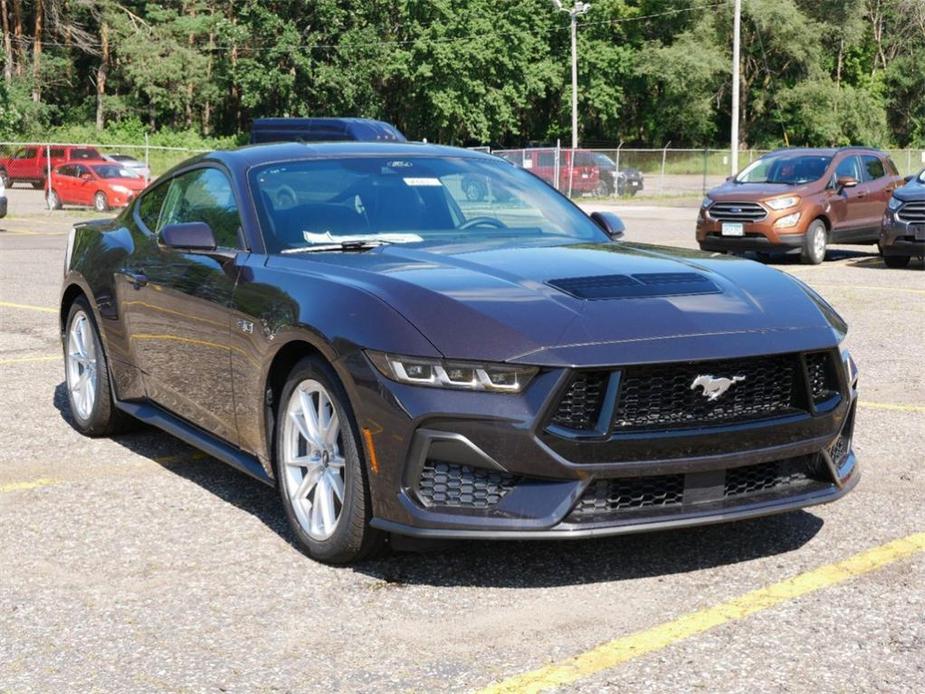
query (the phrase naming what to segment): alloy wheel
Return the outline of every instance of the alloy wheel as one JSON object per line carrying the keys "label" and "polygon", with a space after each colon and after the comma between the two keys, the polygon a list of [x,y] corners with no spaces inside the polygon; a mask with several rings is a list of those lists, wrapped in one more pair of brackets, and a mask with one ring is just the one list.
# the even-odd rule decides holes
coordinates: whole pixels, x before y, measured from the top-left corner
{"label": "alloy wheel", "polygon": [[71,397],[71,401],[79,418],[85,420],[89,419],[93,411],[96,397],[98,373],[98,362],[96,346],[89,318],[82,310],[74,315],[68,332],[67,345],[67,361],[66,370],[67,384]]}
{"label": "alloy wheel", "polygon": [[300,526],[313,540],[325,540],[333,534],[340,520],[344,505],[346,474],[346,461],[343,449],[343,437],[339,414],[331,396],[323,385],[316,380],[306,379],[295,388],[286,406],[280,455],[281,480]]}

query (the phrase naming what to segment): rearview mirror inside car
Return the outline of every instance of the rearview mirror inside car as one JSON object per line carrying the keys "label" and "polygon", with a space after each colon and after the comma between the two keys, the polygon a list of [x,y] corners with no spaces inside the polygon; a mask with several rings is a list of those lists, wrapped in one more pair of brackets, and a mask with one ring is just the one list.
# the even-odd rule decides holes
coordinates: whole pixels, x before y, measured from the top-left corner
{"label": "rearview mirror inside car", "polygon": [[194,251],[213,251],[216,247],[216,241],[211,227],[206,222],[189,222],[185,223],[169,224],[160,229],[160,239],[162,244],[171,248]]}
{"label": "rearview mirror inside car", "polygon": [[848,176],[837,177],[836,183],[838,188],[842,189],[854,187],[858,185],[858,182],[855,178]]}
{"label": "rearview mirror inside car", "polygon": [[621,219],[617,214],[607,211],[597,211],[590,214],[591,219],[613,239],[618,239],[623,237],[625,232],[625,226]]}

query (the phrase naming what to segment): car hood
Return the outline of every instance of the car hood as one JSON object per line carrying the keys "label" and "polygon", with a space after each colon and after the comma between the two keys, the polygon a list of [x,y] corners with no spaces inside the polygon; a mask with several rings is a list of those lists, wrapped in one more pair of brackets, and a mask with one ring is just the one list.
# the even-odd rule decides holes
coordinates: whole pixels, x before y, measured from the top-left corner
{"label": "car hood", "polygon": [[[838,342],[820,303],[803,286],[784,273],[751,261],[710,256],[701,252],[625,243],[586,244],[534,246],[499,244],[441,247],[391,245],[363,253],[328,253],[287,256],[284,262],[292,268],[312,268],[373,293],[411,321],[445,357],[558,365],[590,365],[717,357],[829,347]],[[607,293],[630,294],[621,298],[580,298],[583,293],[600,291],[601,277]]]}
{"label": "car hood", "polygon": [[893,193],[895,197],[903,201],[921,200],[925,200],[925,185],[914,179],[907,184],[896,189]]}
{"label": "car hood", "polygon": [[816,190],[818,181],[797,185],[761,183],[736,183],[728,181],[706,193],[712,199],[718,201],[735,201],[756,202],[783,195],[794,195],[803,196],[811,194]]}

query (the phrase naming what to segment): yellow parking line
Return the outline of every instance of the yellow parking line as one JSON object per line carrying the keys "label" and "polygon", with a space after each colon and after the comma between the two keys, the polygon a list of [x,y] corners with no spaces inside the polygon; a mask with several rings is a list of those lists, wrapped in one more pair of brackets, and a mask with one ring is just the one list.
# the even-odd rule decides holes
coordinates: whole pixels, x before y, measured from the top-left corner
{"label": "yellow parking line", "polygon": [[2,301],[0,301],[0,307],[13,308],[43,312],[52,313],[57,313],[59,309],[40,306]]}
{"label": "yellow parking line", "polygon": [[859,401],[859,406],[875,409],[880,409],[893,411],[916,412],[925,413],[925,406],[885,403],[866,401]]}
{"label": "yellow parking line", "polygon": [[822,589],[837,585],[925,550],[925,531],[861,552],[846,560],[816,569],[758,590],[753,591],[716,606],[685,615],[673,621],[608,642],[578,656],[494,684],[483,690],[483,694],[535,692],[566,685],[609,669],[636,658],[665,648],[677,642]]}
{"label": "yellow parking line", "polygon": [[40,478],[35,480],[26,482],[19,482],[4,484],[0,484],[0,493],[4,493],[16,491],[20,491],[34,489],[51,485],[56,483],[56,480],[45,478]]}
{"label": "yellow parking line", "polygon": [[55,355],[48,355],[25,357],[0,359],[0,365],[6,364],[30,362],[45,361],[62,360],[62,357],[59,353]]}

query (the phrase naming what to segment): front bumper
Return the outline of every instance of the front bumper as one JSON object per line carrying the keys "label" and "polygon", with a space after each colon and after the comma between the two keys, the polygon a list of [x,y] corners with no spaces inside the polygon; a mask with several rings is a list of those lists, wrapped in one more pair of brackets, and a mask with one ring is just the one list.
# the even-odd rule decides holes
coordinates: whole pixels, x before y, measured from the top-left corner
{"label": "front bumper", "polygon": [[774,253],[786,253],[799,251],[802,246],[807,226],[811,218],[804,214],[795,226],[779,228],[774,225],[776,221],[793,213],[794,208],[777,211],[768,209],[766,217],[759,221],[742,221],[744,236],[725,236],[722,232],[723,223],[713,218],[701,207],[696,224],[696,238],[702,250],[721,252],[739,252],[752,251]]}
{"label": "front bumper", "polygon": [[881,251],[884,256],[896,256],[925,257],[925,239],[917,239],[915,229],[911,228],[909,224],[898,219],[889,210],[884,217],[881,229],[879,245]]}
{"label": "front bumper", "polygon": [[[855,486],[860,475],[850,445],[857,392],[845,385],[839,404],[824,412],[696,429],[656,431],[608,437],[566,438],[549,431],[549,411],[572,374],[567,368],[542,371],[521,395],[467,392],[401,385],[383,378],[359,355],[348,364],[356,389],[357,417],[367,449],[373,444],[378,468],[370,471],[374,527],[399,534],[433,538],[579,538],[702,525],[779,513],[836,500]],[[618,485],[658,497],[664,484],[676,485],[672,503],[634,505],[592,514],[581,512],[600,488]],[[766,475],[794,464],[811,471],[793,484],[758,486],[753,493],[731,493],[728,478]],[[844,436],[847,442],[835,465],[826,466],[824,454]]]}

